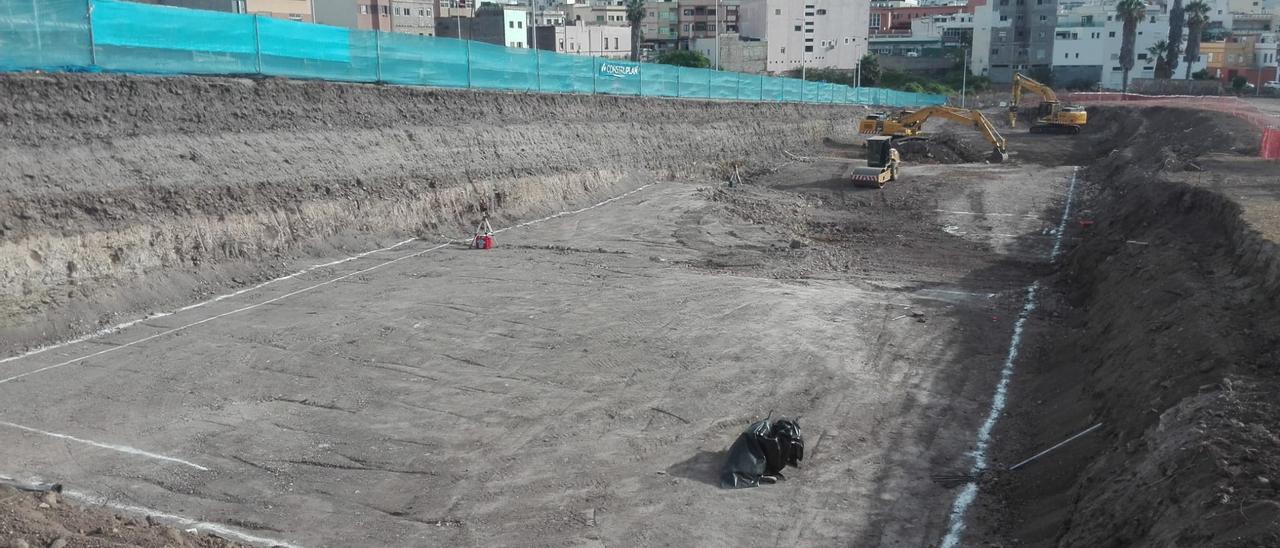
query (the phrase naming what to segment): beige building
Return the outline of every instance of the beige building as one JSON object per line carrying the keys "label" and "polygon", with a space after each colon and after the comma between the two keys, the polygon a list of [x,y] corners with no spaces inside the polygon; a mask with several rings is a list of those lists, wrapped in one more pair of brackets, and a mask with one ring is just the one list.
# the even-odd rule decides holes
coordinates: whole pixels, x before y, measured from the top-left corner
{"label": "beige building", "polygon": [[435,0],[392,0],[391,5],[392,16],[391,21],[391,31],[396,32],[428,36],[434,36]]}
{"label": "beige building", "polygon": [[588,25],[629,26],[626,16],[626,9],[623,5],[612,3],[593,3],[585,3],[565,4],[564,9],[566,16],[566,24],[573,24],[576,20]]}
{"label": "beige building", "polygon": [[249,13],[302,22],[314,22],[310,0],[246,0],[245,7]]}

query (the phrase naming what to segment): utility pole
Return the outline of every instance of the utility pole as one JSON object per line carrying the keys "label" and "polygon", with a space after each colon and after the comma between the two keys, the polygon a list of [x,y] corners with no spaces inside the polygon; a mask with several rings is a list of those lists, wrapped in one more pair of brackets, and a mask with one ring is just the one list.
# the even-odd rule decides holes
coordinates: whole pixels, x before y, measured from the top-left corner
{"label": "utility pole", "polygon": [[722,7],[721,6],[721,0],[716,0],[716,11],[715,20],[713,23],[713,27],[715,34],[715,46],[716,50],[715,55],[715,70],[720,70],[719,60],[720,56],[720,24]]}
{"label": "utility pole", "polygon": [[964,57],[964,66],[962,74],[962,88],[960,100],[960,107],[965,109],[967,82],[967,76],[969,59],[968,48],[963,48],[962,50]]}

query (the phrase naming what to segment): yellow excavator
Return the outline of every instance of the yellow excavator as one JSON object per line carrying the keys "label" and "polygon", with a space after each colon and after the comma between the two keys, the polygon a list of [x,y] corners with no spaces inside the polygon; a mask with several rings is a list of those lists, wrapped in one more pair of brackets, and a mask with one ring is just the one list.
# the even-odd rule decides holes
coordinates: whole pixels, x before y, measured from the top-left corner
{"label": "yellow excavator", "polygon": [[988,159],[993,163],[999,163],[1008,159],[1006,140],[999,133],[991,122],[978,110],[967,110],[945,106],[932,106],[913,111],[902,111],[894,115],[878,114],[870,114],[859,124],[859,133],[886,136],[899,140],[915,138],[924,139],[921,133],[925,122],[935,115],[940,117],[975,127],[992,146],[993,150]]}
{"label": "yellow excavator", "polygon": [[1022,93],[1026,91],[1041,96],[1041,102],[1038,106],[1036,116],[1030,129],[1031,133],[1054,133],[1077,134],[1087,122],[1087,114],[1083,107],[1061,104],[1052,88],[1019,73],[1014,73],[1012,85],[1012,98],[1008,107],[1010,127],[1015,127]]}

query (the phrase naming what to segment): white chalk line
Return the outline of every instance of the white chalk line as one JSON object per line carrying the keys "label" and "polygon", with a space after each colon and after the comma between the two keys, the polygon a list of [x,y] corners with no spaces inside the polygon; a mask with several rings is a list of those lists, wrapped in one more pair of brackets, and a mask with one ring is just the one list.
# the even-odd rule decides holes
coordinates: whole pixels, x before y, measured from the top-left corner
{"label": "white chalk line", "polygon": [[[416,252],[385,261],[374,266],[356,271],[321,282],[263,301],[245,306],[160,332],[146,337],[101,350],[90,354],[1,379],[0,385],[22,378],[114,352],[216,320],[280,301],[304,293],[408,259],[417,257],[466,240],[451,240],[441,244]],[[634,194],[651,186],[656,183],[650,183],[587,207],[565,212],[561,212],[501,229],[494,232],[501,232],[512,229],[525,227],[564,216],[575,214],[599,207]]]}
{"label": "white chalk line", "polygon": [[86,504],[106,507],[118,511],[138,515],[149,516],[177,524],[184,528],[193,528],[213,533],[223,537],[229,537],[237,540],[254,544],[269,546],[278,546],[288,548],[301,548],[300,546],[279,540],[252,535],[230,527],[215,523],[206,522],[173,514],[163,512],[150,508],[116,502],[106,498],[74,490],[65,489],[60,493],[69,498],[74,499]]}
{"label": "white chalk line", "polygon": [[85,439],[65,434],[56,433],[42,430],[5,421],[0,421],[0,426],[4,426],[50,437],[72,441],[79,443],[132,455],[181,464],[203,471],[210,470],[203,466],[181,459],[170,457],[123,445],[104,443]]}
{"label": "white chalk line", "polygon": [[959,215],[984,216],[1009,217],[1019,217],[1031,219],[1038,219],[1040,218],[1036,215],[1028,213],[1024,214],[1010,213],[997,213],[981,212],[961,211],[953,210],[935,209],[934,212]]}
{"label": "white chalk line", "polygon": [[[1015,324],[1009,347],[993,397],[991,406],[986,419],[978,430],[973,456],[975,460],[969,472],[975,475],[987,468],[987,451],[994,428],[1007,403],[1007,395],[1018,355],[1026,321],[1037,307],[1037,295],[1040,285],[1038,280],[1027,287],[1024,305]],[[977,481],[966,484],[954,501],[950,512],[948,529],[939,548],[954,548],[959,545],[966,526],[965,519],[968,509],[975,500],[978,493]],[[1050,261],[1056,261],[1074,196],[1078,166],[1073,171],[1054,245],[1049,256]]]}
{"label": "white chalk line", "polygon": [[12,356],[0,358],[0,364],[17,360],[115,333],[149,320],[159,318],[202,307],[257,290],[274,283],[294,278],[321,268],[333,266],[362,258],[374,253],[393,250],[418,240],[417,238],[411,238],[389,246],[364,252],[345,258],[325,263],[312,265],[293,273],[265,281],[255,285],[179,308],[171,312],[160,312],[105,328],[83,336],[62,342],[40,347]]}

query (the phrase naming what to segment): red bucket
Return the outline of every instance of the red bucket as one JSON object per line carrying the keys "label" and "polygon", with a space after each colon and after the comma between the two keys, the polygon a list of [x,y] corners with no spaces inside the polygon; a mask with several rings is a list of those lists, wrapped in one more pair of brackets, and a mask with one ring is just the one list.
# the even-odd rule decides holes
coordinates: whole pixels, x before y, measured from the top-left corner
{"label": "red bucket", "polygon": [[485,234],[487,235],[477,235],[473,243],[473,247],[476,249],[492,249],[494,244],[494,239],[492,235]]}

